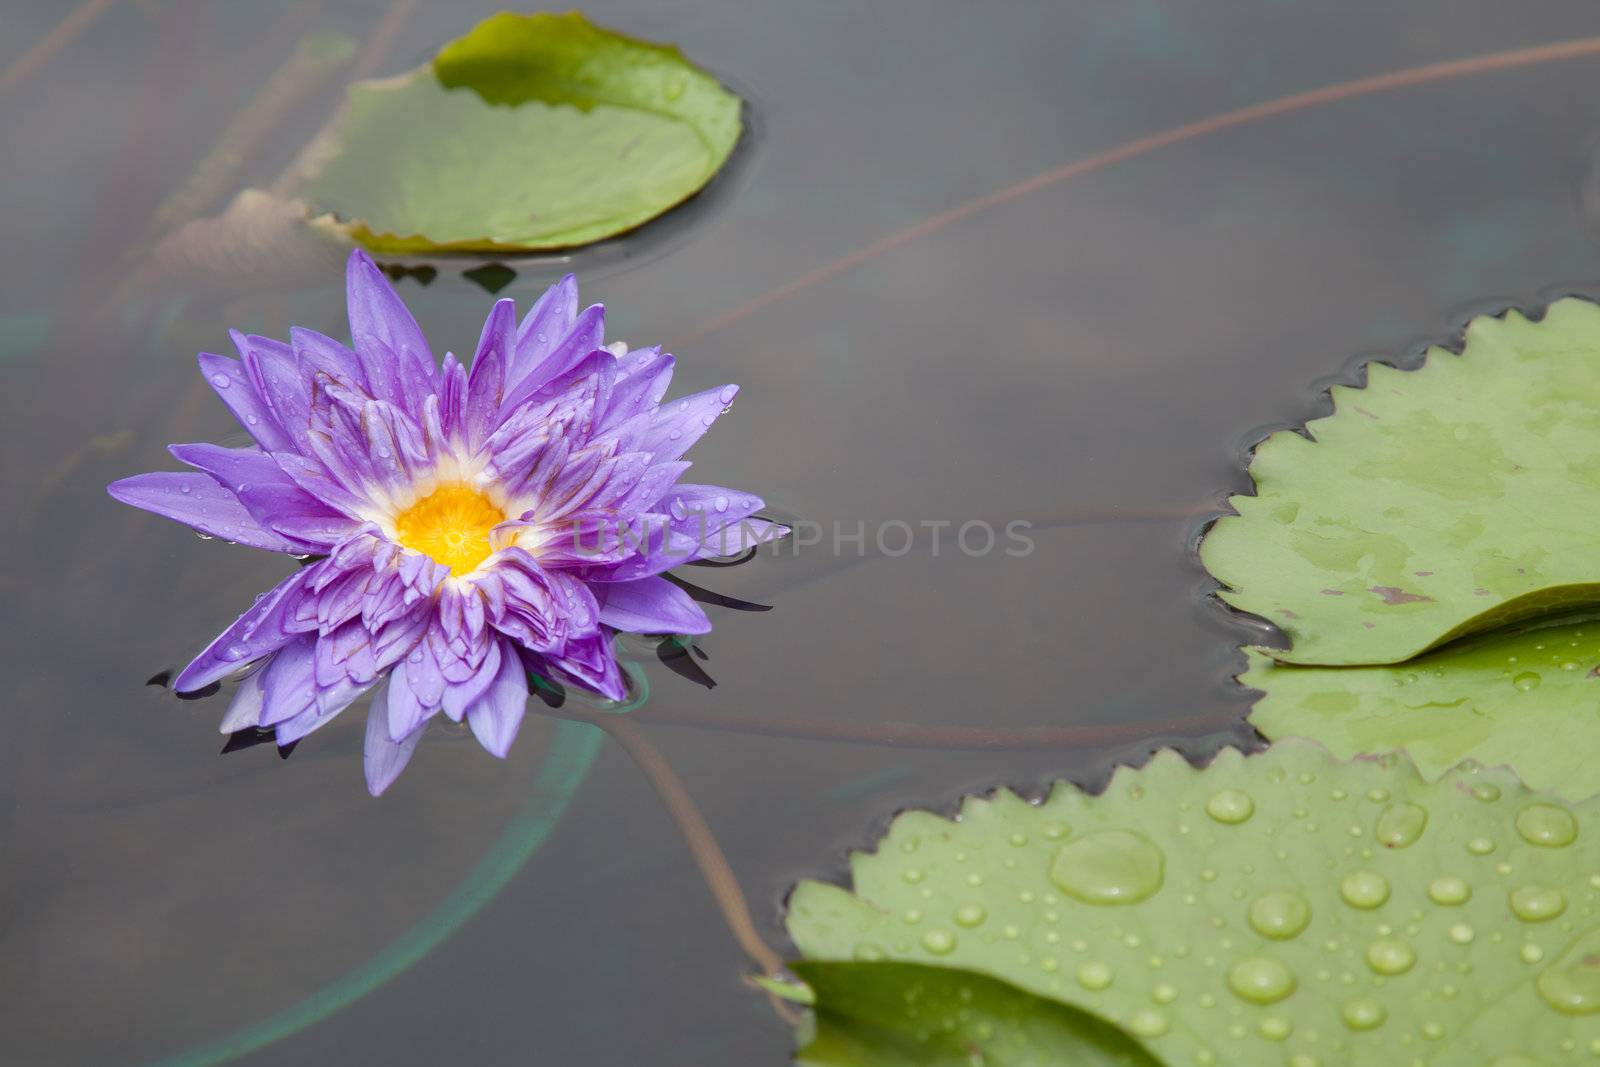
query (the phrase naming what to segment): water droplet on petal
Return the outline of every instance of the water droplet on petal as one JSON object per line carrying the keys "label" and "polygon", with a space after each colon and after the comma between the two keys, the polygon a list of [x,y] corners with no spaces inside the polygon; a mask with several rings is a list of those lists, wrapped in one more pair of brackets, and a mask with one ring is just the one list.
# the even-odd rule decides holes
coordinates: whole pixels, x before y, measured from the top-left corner
{"label": "water droplet on petal", "polygon": [[231,380],[228,375],[221,373],[217,373],[212,376],[212,382],[218,388],[228,388],[231,384]]}
{"label": "water droplet on petal", "polygon": [[1062,846],[1055,855],[1048,872],[1051,882],[1070,895],[1089,904],[1131,904],[1148,898],[1160,889],[1164,874],[1164,855],[1152,842],[1137,833],[1121,830],[1112,830],[1090,835]]}
{"label": "water droplet on petal", "polygon": [[729,385],[723,388],[719,394],[719,400],[724,405],[730,404],[738,392],[737,387]]}

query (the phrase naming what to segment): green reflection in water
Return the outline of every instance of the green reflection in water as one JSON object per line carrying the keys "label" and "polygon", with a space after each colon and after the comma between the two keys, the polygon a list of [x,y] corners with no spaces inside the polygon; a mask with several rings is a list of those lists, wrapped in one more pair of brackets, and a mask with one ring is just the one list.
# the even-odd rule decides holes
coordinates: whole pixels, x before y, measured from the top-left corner
{"label": "green reflection in water", "polygon": [[597,755],[604,735],[596,726],[564,720],[557,725],[550,751],[534,779],[532,794],[482,860],[435,910],[358,968],[279,1013],[206,1044],[153,1062],[147,1067],[214,1067],[258,1050],[321,1022],[412,967],[498,895],[542,845],[583,783]]}

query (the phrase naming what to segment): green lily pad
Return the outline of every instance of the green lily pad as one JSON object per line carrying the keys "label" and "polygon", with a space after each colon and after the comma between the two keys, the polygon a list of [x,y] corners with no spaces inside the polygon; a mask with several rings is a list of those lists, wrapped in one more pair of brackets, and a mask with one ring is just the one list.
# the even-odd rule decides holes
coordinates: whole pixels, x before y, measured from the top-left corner
{"label": "green lily pad", "polygon": [[801,1067],[1081,1067],[1156,1067],[1157,1062],[1122,1032],[1083,1012],[1021,991],[996,979],[951,969],[906,963],[842,963],[802,962],[793,967],[816,995],[814,1025],[796,1058]]}
{"label": "green lily pad", "polygon": [[916,811],[899,815],[874,853],[852,855],[853,891],[814,882],[800,884],[789,901],[788,930],[805,957],[837,961],[890,959],[972,971],[1091,1013],[1129,1033],[1163,1063],[1231,1067],[1425,1063],[1432,1067],[1483,1067],[1487,1063],[1565,1063],[1600,1048],[1600,852],[1600,801],[1573,806],[1530,791],[1506,770],[1464,766],[1430,783],[1398,756],[1341,763],[1309,741],[1287,741],[1250,758],[1229,749],[1201,771],[1165,750],[1141,770],[1119,769],[1102,796],[1059,783],[1040,805],[1005,791],[964,801],[955,821]]}
{"label": "green lily pad", "polygon": [[741,100],[670,46],[641,41],[593,25],[577,12],[562,14],[496,14],[441,50],[432,62],[407,75],[353,85],[346,113],[318,158],[303,194],[350,238],[378,252],[522,252],[578,246],[630,230],[687,199],[704,186],[728,159],[741,133]]}
{"label": "green lily pad", "polygon": [[1259,446],[1250,467],[1257,493],[1229,501],[1238,514],[1218,521],[1200,546],[1203,563],[1224,586],[1223,600],[1281,626],[1293,645],[1271,655],[1286,662],[1328,666],[1397,663],[1452,640],[1561,610],[1600,603],[1600,307],[1580,299],[1562,299],[1534,322],[1515,312],[1472,320],[1460,355],[1435,347],[1414,372],[1373,363],[1364,388],[1334,387],[1335,414],[1308,423],[1307,435],[1275,433]]}
{"label": "green lily pad", "polygon": [[1250,714],[1251,722],[1269,739],[1297,736],[1314,738],[1340,757],[1405,749],[1425,778],[1434,779],[1465,759],[1510,766],[1529,787],[1556,791],[1573,800],[1600,795],[1600,725],[1600,621],[1590,620],[1495,634],[1456,643],[1400,665],[1327,668],[1276,664],[1265,652],[1249,651],[1250,668],[1240,681],[1265,693]]}

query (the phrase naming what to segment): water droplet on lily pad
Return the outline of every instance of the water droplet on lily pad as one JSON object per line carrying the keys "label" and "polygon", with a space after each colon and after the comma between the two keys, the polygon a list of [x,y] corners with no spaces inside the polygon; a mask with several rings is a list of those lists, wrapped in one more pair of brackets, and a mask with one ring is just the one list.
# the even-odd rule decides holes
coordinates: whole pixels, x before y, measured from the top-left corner
{"label": "water droplet on lily pad", "polygon": [[1057,851],[1049,870],[1049,878],[1061,890],[1086,903],[1105,905],[1132,904],[1147,899],[1159,890],[1163,882],[1165,858],[1160,849],[1139,833],[1122,830],[1110,830],[1088,836],[1064,845]]}
{"label": "water droplet on lily pad", "polygon": [[1472,892],[1470,884],[1460,877],[1447,876],[1433,880],[1428,887],[1428,896],[1434,903],[1445,906],[1458,906],[1469,900]]}
{"label": "water droplet on lily pad", "polygon": [[953,934],[942,929],[928,929],[921,937],[921,943],[927,951],[936,955],[947,955],[953,951],[956,946],[956,940]]}
{"label": "water droplet on lily pad", "polygon": [[1600,928],[1589,930],[1576,940],[1538,976],[1536,986],[1541,997],[1556,1010],[1569,1015],[1589,1015],[1600,1011]]}
{"label": "water droplet on lily pad", "polygon": [[1310,921],[1311,909],[1309,903],[1301,895],[1291,892],[1271,892],[1258,897],[1251,906],[1248,917],[1251,927],[1261,936],[1274,940],[1289,940],[1302,933]]}
{"label": "water droplet on lily pad", "polygon": [[1398,803],[1389,806],[1379,817],[1376,827],[1377,840],[1386,848],[1406,848],[1413,844],[1422,836],[1428,821],[1428,812],[1416,804]]}
{"label": "water droplet on lily pad", "polygon": [[1228,987],[1237,996],[1244,1000],[1258,1004],[1269,1004],[1278,1002],[1293,992],[1296,986],[1296,981],[1291,971],[1279,961],[1263,957],[1253,957],[1238,961],[1230,967],[1227,976]]}
{"label": "water droplet on lily pad", "polygon": [[1240,791],[1228,789],[1215,792],[1206,803],[1207,814],[1216,821],[1228,825],[1236,825],[1251,819],[1255,809],[1254,801],[1248,794]]}
{"label": "water droplet on lily pad", "polygon": [[1516,817],[1517,830],[1525,840],[1532,844],[1544,847],[1564,847],[1576,840],[1578,832],[1576,820],[1567,810],[1553,805],[1540,803],[1527,806]]}
{"label": "water droplet on lily pad", "polygon": [[1372,1030],[1382,1025],[1387,1017],[1387,1011],[1380,1002],[1371,998],[1363,998],[1347,1002],[1341,1010],[1341,1016],[1346,1026],[1353,1030],[1362,1031]]}
{"label": "water droplet on lily pad", "polygon": [[1411,969],[1416,961],[1415,951],[1406,942],[1390,939],[1380,939],[1369,944],[1365,952],[1365,957],[1369,966],[1375,973],[1387,976],[1392,976],[1402,974]]}
{"label": "water droplet on lily pad", "polygon": [[1341,897],[1350,906],[1362,909],[1374,909],[1385,903],[1390,896],[1390,887],[1385,878],[1376,872],[1364,871],[1352,873],[1344,878],[1340,886]]}
{"label": "water droplet on lily pad", "polygon": [[1564,894],[1559,890],[1547,887],[1530,885],[1517,888],[1510,893],[1509,901],[1512,912],[1522,921],[1535,923],[1548,921],[1561,915],[1567,907]]}
{"label": "water droplet on lily pad", "polygon": [[1160,1012],[1153,1009],[1142,1009],[1133,1013],[1129,1021],[1129,1030],[1138,1037],[1160,1037],[1168,1032],[1168,1023],[1165,1016]]}
{"label": "water droplet on lily pad", "polygon": [[1106,989],[1112,984],[1113,974],[1109,965],[1101,961],[1089,961],[1080,966],[1077,973],[1077,980],[1082,987],[1091,991],[1098,991]]}

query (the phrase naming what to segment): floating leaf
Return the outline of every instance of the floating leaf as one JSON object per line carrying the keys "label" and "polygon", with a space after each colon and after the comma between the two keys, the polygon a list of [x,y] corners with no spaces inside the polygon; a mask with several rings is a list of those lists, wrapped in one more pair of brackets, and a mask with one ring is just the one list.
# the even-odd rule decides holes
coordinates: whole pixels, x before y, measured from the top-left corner
{"label": "floating leaf", "polygon": [[1529,787],[1554,790],[1574,800],[1600,795],[1600,790],[1600,667],[1600,622],[1592,620],[1500,633],[1457,643],[1401,665],[1327,668],[1275,664],[1265,653],[1250,651],[1250,669],[1240,681],[1267,694],[1251,710],[1251,722],[1269,739],[1298,736],[1314,738],[1341,757],[1405,749],[1426,778],[1434,779],[1464,759],[1510,766]]}
{"label": "floating leaf", "polygon": [[1600,801],[1574,807],[1530,792],[1507,771],[1461,768],[1430,784],[1398,757],[1339,763],[1318,745],[1292,740],[1249,758],[1229,749],[1202,771],[1166,750],[1142,770],[1120,769],[1100,797],[1061,784],[1038,806],[1005,791],[965,801],[955,822],[919,811],[899,815],[875,853],[852,856],[853,892],[811,881],[798,886],[790,902],[788,929],[806,957],[833,960],[891,959],[974,971],[1092,1013],[1136,1036],[1161,1062],[1232,1067],[1426,1063],[1433,1067],[1481,1067],[1488,1062],[1563,1063],[1600,1040],[1600,863],[1591,837],[1600,832]]}
{"label": "floating leaf", "polygon": [[1203,563],[1225,586],[1223,600],[1278,624],[1293,641],[1290,650],[1272,652],[1282,662],[1329,665],[1397,663],[1450,640],[1578,605],[1600,604],[1600,306],[1564,298],[1535,323],[1515,312],[1472,320],[1460,355],[1435,347],[1417,371],[1370,364],[1365,388],[1333,387],[1334,414],[1307,424],[1308,435],[1275,433],[1259,446],[1250,467],[1257,494],[1232,498],[1238,516],[1220,519],[1201,545]]}
{"label": "floating leaf", "polygon": [[533,251],[585,244],[632,229],[690,197],[707,183],[730,156],[741,132],[741,101],[673,47],[637,40],[594,26],[576,11],[562,15],[498,13],[442,49],[431,63],[407,75],[353,86],[346,114],[316,164],[304,194],[320,209],[336,214],[338,227],[371,250],[391,253]]}
{"label": "floating leaf", "polygon": [[1024,1067],[1156,1067],[1156,1061],[1123,1033],[1082,1011],[1023,992],[993,978],[945,968],[903,963],[839,963],[803,962],[793,967],[816,994],[815,1030],[796,1058],[801,1067]]}

